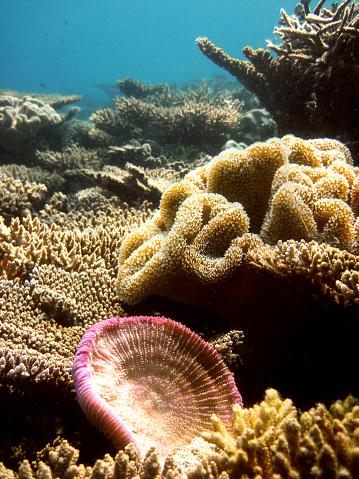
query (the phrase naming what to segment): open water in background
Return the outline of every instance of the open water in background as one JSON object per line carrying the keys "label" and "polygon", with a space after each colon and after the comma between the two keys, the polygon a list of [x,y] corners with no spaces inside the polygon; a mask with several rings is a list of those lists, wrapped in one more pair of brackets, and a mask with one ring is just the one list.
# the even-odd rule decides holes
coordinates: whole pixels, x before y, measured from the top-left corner
{"label": "open water in background", "polygon": [[106,95],[93,85],[97,83],[115,84],[117,80],[130,76],[138,80],[152,83],[159,82],[173,83],[179,86],[187,81],[203,78],[222,73],[220,69],[202,55],[195,43],[197,37],[206,36],[233,57],[242,58],[241,51],[244,46],[265,47],[265,38],[273,39],[272,30],[278,23],[281,7],[291,15],[297,2],[291,0],[87,0],[0,0],[0,87],[26,92],[70,94],[85,94],[100,99]]}

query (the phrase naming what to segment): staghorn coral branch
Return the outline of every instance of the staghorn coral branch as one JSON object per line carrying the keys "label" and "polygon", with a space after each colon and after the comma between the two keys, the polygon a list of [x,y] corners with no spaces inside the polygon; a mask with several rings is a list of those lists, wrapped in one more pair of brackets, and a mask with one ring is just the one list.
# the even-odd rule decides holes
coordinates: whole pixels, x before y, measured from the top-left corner
{"label": "staghorn coral branch", "polygon": [[313,13],[315,15],[319,15],[322,7],[326,1],[327,0],[320,0],[316,7],[314,8]]}
{"label": "staghorn coral branch", "polygon": [[245,63],[238,60],[230,57],[206,38],[197,38],[196,43],[204,55],[210,59],[216,64],[227,71],[238,79],[238,81],[242,81],[238,78],[240,75],[240,71],[243,63]]}
{"label": "staghorn coral branch", "polygon": [[303,21],[293,19],[282,10],[281,26],[274,29],[274,33],[281,37],[283,44],[277,45],[267,42],[268,47],[279,57],[273,58],[268,50],[244,48],[242,53],[250,62],[233,59],[205,38],[198,39],[197,43],[202,52],[216,64],[226,70],[247,88],[257,95],[260,101],[277,123],[280,134],[292,133],[305,137],[322,136],[333,137],[359,145],[359,111],[357,107],[359,100],[359,72],[357,66],[359,62],[359,16],[357,3],[344,0],[336,10],[330,11],[322,8],[324,1],[319,2],[312,14],[306,15]]}

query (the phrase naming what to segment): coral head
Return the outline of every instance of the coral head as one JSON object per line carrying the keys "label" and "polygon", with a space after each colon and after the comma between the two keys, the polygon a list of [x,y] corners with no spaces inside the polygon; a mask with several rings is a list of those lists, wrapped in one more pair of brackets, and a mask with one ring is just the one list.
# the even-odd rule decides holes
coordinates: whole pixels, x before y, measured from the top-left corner
{"label": "coral head", "polygon": [[215,349],[187,327],[170,319],[159,317],[134,316],[122,318],[115,317],[99,322],[86,331],[79,345],[74,359],[73,376],[79,403],[89,419],[114,441],[115,447],[122,448],[132,441],[141,456],[154,445],[161,460],[175,448],[186,444],[203,432],[212,430],[211,415],[216,414],[230,429],[232,405],[238,403],[243,404],[232,375]]}

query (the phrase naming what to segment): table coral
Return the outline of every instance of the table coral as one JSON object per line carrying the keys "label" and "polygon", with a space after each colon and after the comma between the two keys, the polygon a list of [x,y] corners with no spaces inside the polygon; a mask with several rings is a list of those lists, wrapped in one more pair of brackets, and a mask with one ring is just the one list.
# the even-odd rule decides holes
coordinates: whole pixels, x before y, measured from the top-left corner
{"label": "table coral", "polygon": [[144,98],[154,95],[157,93],[162,93],[168,89],[169,85],[157,83],[152,85],[145,84],[130,77],[128,77],[122,80],[118,80],[116,84],[119,88],[122,94],[126,95],[127,97]]}
{"label": "table coral", "polygon": [[117,262],[117,251],[124,235],[132,226],[141,224],[146,216],[145,211],[121,210],[117,204],[116,214],[110,215],[109,205],[105,205],[108,216],[102,218],[99,210],[95,212],[97,217],[91,220],[82,213],[81,221],[67,221],[65,226],[45,223],[30,217],[25,218],[22,223],[16,218],[7,226],[1,221],[0,286],[0,375],[2,384],[15,384],[20,388],[29,383],[60,384],[68,390],[72,385],[70,371],[75,350],[83,332],[93,324],[110,316],[124,314],[114,290]]}
{"label": "table coral", "polygon": [[84,168],[71,172],[67,172],[65,176],[68,180],[70,179],[74,182],[79,183],[88,181],[89,185],[96,184],[125,201],[132,206],[134,205],[138,206],[146,200],[158,206],[162,191],[159,187],[143,169],[128,162],[123,170],[115,166],[106,166],[100,171],[96,171]]}
{"label": "table coral", "polygon": [[157,141],[173,144],[194,145],[201,147],[206,144],[221,146],[232,135],[239,131],[239,125],[242,115],[242,105],[240,101],[231,97],[227,99],[224,94],[218,93],[214,95],[203,83],[197,91],[178,92],[168,85],[159,84],[149,87],[144,85],[140,87],[138,82],[124,80],[123,82],[119,82],[128,94],[137,95],[128,97],[115,98],[115,110],[111,109],[99,110],[89,118],[95,125],[92,135],[96,137],[100,136],[105,142],[107,135],[112,147],[132,138],[139,138],[143,140],[150,138]]}
{"label": "table coral", "polygon": [[92,115],[89,119],[100,129],[114,137],[125,139],[130,139],[137,129],[137,137],[139,128],[142,132],[141,137],[146,138],[150,137],[158,140],[173,143],[189,144],[202,146],[205,142],[220,145],[226,141],[226,134],[234,134],[238,129],[238,123],[241,117],[240,104],[235,102],[220,106],[191,102],[169,108],[155,105],[133,98],[122,98],[115,100],[116,110],[101,110]]}
{"label": "table coral", "polygon": [[280,27],[275,28],[274,33],[280,36],[282,43],[277,46],[268,41],[268,47],[277,54],[274,59],[269,50],[244,48],[242,53],[249,61],[245,61],[232,58],[217,47],[206,38],[197,38],[197,44],[202,52],[215,63],[236,77],[238,81],[258,96],[261,103],[271,114],[278,125],[279,134],[291,133],[308,138],[316,136],[330,136],[346,141],[358,141],[358,99],[357,95],[359,80],[357,68],[358,58],[358,31],[359,21],[357,4],[353,1],[343,0],[339,6],[336,1],[331,9],[324,8],[324,1],[320,1],[313,11],[301,17],[287,15],[283,9]]}
{"label": "table coral", "polygon": [[117,298],[113,292],[114,278],[103,268],[81,273],[74,272],[70,273],[52,266],[43,265],[35,268],[23,285],[10,280],[0,279],[0,376],[4,385],[6,381],[19,386],[27,382],[42,382],[63,385],[67,388],[71,386],[71,369],[73,357],[82,334],[86,328],[112,314],[117,314],[122,311]]}
{"label": "table coral", "polygon": [[61,152],[48,150],[44,151],[36,151],[37,162],[47,170],[56,171],[60,174],[69,169],[91,168],[97,170],[101,169],[104,161],[97,151],[85,150],[87,149],[75,145],[64,149]]}

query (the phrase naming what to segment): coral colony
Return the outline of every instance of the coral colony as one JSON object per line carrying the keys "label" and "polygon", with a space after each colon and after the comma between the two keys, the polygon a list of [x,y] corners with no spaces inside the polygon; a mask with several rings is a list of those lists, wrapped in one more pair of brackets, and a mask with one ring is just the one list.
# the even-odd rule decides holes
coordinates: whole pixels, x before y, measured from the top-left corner
{"label": "coral colony", "polygon": [[6,413],[0,416],[0,477],[6,479],[240,479],[352,479],[359,478],[359,385],[357,380],[359,323],[359,16],[358,3],[348,0],[326,6],[323,0],[314,6],[303,0],[291,16],[282,10],[279,26],[274,31],[281,43],[268,42],[269,50],[244,48],[245,61],[230,57],[204,37],[196,41],[203,54],[236,78],[193,81],[181,89],[165,84],[148,85],[130,78],[119,80],[116,86],[103,89],[122,94],[107,108],[92,110],[82,122],[77,106],[60,113],[82,97],[0,91],[0,403]]}
{"label": "coral colony", "polygon": [[80,343],[74,359],[73,376],[79,402],[89,419],[113,440],[118,450],[132,441],[141,457],[154,445],[162,461],[175,448],[188,443],[202,432],[211,430],[211,415],[215,414],[230,428],[231,409],[234,404],[242,404],[241,397],[235,385],[233,377],[216,350],[197,335],[181,324],[165,318],[140,316],[124,318],[114,317],[96,324],[86,331]]}
{"label": "coral colony", "polygon": [[258,49],[254,50],[248,46],[243,49],[243,54],[249,61],[239,60],[231,57],[218,48],[206,38],[197,38],[197,44],[204,55],[232,75],[259,98],[260,102],[271,114],[277,124],[280,135],[290,133],[307,138],[318,136],[326,136],[352,142],[358,142],[359,111],[357,107],[359,99],[358,46],[359,9],[356,2],[349,0],[342,1],[340,5],[334,1],[329,9],[324,7],[325,0],[321,0],[310,14],[304,16],[304,21],[294,15],[289,17],[283,9],[279,27],[275,28],[274,33],[280,37],[282,43],[279,46],[267,41],[267,46],[277,55],[274,59],[269,50]]}

